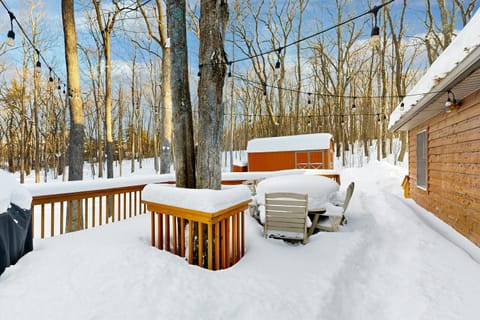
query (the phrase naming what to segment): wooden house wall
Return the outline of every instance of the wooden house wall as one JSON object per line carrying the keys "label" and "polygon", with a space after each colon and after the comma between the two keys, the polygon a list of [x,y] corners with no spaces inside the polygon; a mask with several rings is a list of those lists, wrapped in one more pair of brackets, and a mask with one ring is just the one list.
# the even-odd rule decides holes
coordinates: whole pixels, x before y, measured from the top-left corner
{"label": "wooden house wall", "polygon": [[[441,113],[427,122],[409,131],[409,161],[410,195],[417,203],[440,218],[480,247],[480,90],[460,101],[462,105],[456,110],[449,113]],[[426,129],[427,133],[427,186],[426,190],[416,187],[416,133]]]}

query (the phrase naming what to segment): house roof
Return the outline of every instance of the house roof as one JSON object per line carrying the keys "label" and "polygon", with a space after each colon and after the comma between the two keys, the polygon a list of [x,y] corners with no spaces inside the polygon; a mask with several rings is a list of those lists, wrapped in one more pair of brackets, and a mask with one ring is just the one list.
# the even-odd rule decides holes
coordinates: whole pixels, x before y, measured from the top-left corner
{"label": "house roof", "polygon": [[309,134],[277,137],[259,138],[248,141],[247,148],[247,153],[272,152],[306,150],[322,150],[330,148],[330,142],[332,138],[332,135],[328,133],[318,133],[316,134]]}
{"label": "house roof", "polygon": [[435,61],[423,76],[412,89],[408,92],[403,100],[405,110],[401,111],[400,103],[390,116],[389,129],[394,132],[398,130],[408,130],[418,125],[444,111],[444,105],[447,98],[447,91],[451,90],[458,102],[478,89],[478,83],[480,83],[480,32],[480,10],[477,11],[465,27]]}

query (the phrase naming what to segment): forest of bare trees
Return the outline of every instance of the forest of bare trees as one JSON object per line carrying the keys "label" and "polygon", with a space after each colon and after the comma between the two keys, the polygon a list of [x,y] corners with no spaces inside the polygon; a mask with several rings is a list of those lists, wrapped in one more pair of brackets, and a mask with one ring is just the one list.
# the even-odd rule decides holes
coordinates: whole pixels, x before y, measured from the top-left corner
{"label": "forest of bare trees", "polygon": [[[357,141],[361,141],[367,156],[370,144],[378,144],[378,160],[394,153],[402,159],[405,150],[392,150],[392,140],[399,138],[405,144],[405,136],[393,136],[387,129],[389,115],[425,69],[452,40],[457,30],[466,24],[476,8],[476,1],[454,1],[426,0],[424,13],[416,12],[415,31],[411,25],[410,0],[398,0],[378,11],[380,42],[373,46],[369,39],[374,17],[370,14],[306,40],[307,36],[343,22],[382,3],[346,0],[329,1],[325,6],[306,0],[262,1],[229,1],[225,33],[219,35],[221,39],[207,37],[206,42],[223,41],[225,56],[220,50],[216,61],[200,68],[196,65],[184,66],[189,73],[190,85],[201,90],[193,90],[191,103],[193,140],[188,140],[188,147],[175,145],[174,129],[185,130],[174,110],[189,111],[178,97],[183,92],[172,92],[181,74],[169,75],[173,65],[178,62],[178,47],[170,47],[170,39],[179,36],[169,29],[169,9],[163,1],[117,0],[76,0],[77,44],[81,81],[79,93],[75,91],[72,83],[51,76],[51,70],[43,68],[41,75],[35,71],[38,55],[16,29],[15,47],[0,44],[0,166],[11,172],[19,172],[22,183],[26,175],[35,174],[36,182],[50,175],[65,176],[73,120],[69,107],[79,96],[83,105],[83,160],[90,164],[93,176],[112,176],[114,162],[131,161],[131,172],[141,167],[143,158],[154,157],[158,174],[168,172],[175,156],[194,157],[195,145],[207,164],[211,146],[218,143],[209,132],[214,129],[223,135],[221,150],[244,150],[249,138],[321,132],[333,133],[338,157]],[[36,0],[24,1],[21,23],[32,41],[44,53],[53,51],[54,34],[47,33],[45,10]],[[189,61],[206,60],[197,42],[202,39],[200,14],[201,2],[187,1],[186,22]],[[205,114],[204,100],[220,90],[224,92]],[[212,112],[224,119],[218,123],[208,122]],[[207,177],[197,176],[205,186],[212,186]],[[213,81],[225,84],[212,92]],[[8,62],[12,54],[16,55],[15,66]],[[63,70],[64,66],[56,65],[55,70]],[[417,32],[421,21],[423,32]],[[167,1],[169,7],[176,1]]]}

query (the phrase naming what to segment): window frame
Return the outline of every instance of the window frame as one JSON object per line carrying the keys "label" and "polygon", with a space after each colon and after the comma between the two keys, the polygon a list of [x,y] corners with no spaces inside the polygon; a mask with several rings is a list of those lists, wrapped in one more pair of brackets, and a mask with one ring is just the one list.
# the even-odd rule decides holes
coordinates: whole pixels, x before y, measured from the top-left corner
{"label": "window frame", "polygon": [[[423,190],[427,190],[428,184],[428,138],[427,129],[419,131],[416,135],[416,186]],[[424,168],[422,173],[421,168]],[[421,143],[418,142],[421,141]]]}

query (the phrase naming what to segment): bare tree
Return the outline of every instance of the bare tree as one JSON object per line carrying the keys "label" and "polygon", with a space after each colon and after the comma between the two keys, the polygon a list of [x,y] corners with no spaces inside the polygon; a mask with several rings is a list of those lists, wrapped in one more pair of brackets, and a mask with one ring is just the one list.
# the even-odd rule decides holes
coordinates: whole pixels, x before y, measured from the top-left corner
{"label": "bare tree", "polygon": [[174,159],[174,164],[176,175],[176,183],[177,187],[195,188],[195,156],[193,136],[193,123],[191,107],[189,82],[188,71],[188,62],[186,30],[186,5],[184,0],[167,0],[167,21],[168,29],[171,39],[171,88],[174,123],[173,133]]}
{"label": "bare tree", "polygon": [[225,32],[228,19],[228,6],[227,1],[203,0],[201,4],[200,19],[200,43],[199,62],[201,66],[201,74],[198,86],[199,109],[198,142],[196,169],[197,188],[221,189],[221,158],[222,134],[224,119],[223,89],[225,81],[227,59],[224,49]]}
{"label": "bare tree", "polygon": [[171,77],[170,73],[171,63],[171,57],[169,40],[167,34],[166,17],[164,16],[162,4],[160,0],[156,0],[155,12],[155,30],[154,30],[146,12],[142,6],[140,6],[140,0],[137,0],[141,12],[144,18],[150,38],[160,45],[162,52],[162,82],[162,106],[160,109],[160,113],[162,121],[161,132],[160,174],[170,173],[171,158],[172,126],[172,112]]}
{"label": "bare tree", "polygon": [[[450,3],[444,0],[426,0],[426,6],[424,23],[427,31],[424,41],[429,62],[431,65],[439,55],[452,41],[454,34],[456,22],[460,18],[463,26],[467,23],[471,16],[476,5],[477,0],[469,1],[465,1],[455,0],[450,2]],[[439,17],[435,17],[435,12],[439,12]],[[436,10],[432,7],[436,5]],[[431,3],[435,1],[435,5]],[[460,11],[460,17],[458,17]]]}
{"label": "bare tree", "polygon": [[[78,180],[83,180],[83,158],[84,136],[83,108],[80,93],[80,81],[78,59],[74,11],[74,0],[62,0],[62,17],[64,32],[65,57],[67,68],[67,82],[70,98],[69,102],[70,112],[70,119],[71,123],[70,128],[69,155],[69,181]],[[72,216],[66,220],[72,222],[72,230],[66,230],[71,231],[83,228],[83,212],[81,215],[73,214],[82,210],[71,208],[67,212]],[[76,221],[78,216],[81,221]]]}

